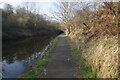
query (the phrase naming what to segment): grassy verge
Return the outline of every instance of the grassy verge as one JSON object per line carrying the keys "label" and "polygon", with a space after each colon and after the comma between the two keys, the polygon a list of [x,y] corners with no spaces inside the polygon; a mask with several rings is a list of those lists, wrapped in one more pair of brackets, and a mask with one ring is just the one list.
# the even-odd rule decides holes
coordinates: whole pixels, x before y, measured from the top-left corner
{"label": "grassy verge", "polygon": [[50,52],[51,54],[52,52],[56,46],[59,40],[59,37],[57,37],[53,42],[52,40],[52,45],[51,46],[47,51],[42,59],[39,59],[38,64],[37,64],[30,70],[24,73],[21,77],[24,78],[37,78],[40,74],[42,71],[50,56]]}
{"label": "grassy verge", "polygon": [[95,78],[95,76],[93,72],[92,71],[92,70],[89,65],[87,65],[85,60],[82,56],[82,51],[77,49],[77,48],[72,41],[68,41],[71,43],[71,48],[72,52],[76,59],[77,63],[80,68],[79,72],[80,71],[80,73],[78,75],[78,77],[85,78]]}

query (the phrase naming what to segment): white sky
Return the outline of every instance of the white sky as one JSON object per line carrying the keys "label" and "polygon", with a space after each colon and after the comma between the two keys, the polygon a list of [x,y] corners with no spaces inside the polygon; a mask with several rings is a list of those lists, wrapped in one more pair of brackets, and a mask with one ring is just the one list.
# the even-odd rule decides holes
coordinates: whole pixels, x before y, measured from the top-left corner
{"label": "white sky", "polygon": [[[40,1],[36,0],[5,0],[7,1],[0,0],[0,8],[3,8],[5,3],[11,4],[14,8],[20,5],[21,7],[23,4],[23,2],[36,2],[36,5],[35,5],[37,8],[37,10],[38,8],[41,14],[46,14],[51,17],[52,17],[51,9],[52,10],[55,8],[54,3],[55,2],[57,1],[55,0],[38,0]],[[38,1],[38,2],[37,3],[37,1]]]}
{"label": "white sky", "polygon": [[[37,4],[36,3],[37,8],[41,9],[39,11],[41,12],[39,13],[46,14],[51,17],[53,16],[51,12],[53,12],[50,10],[55,10],[56,9],[54,3],[54,2],[63,1],[61,2],[66,1],[72,2],[79,1],[84,2],[91,1],[89,2],[93,1],[95,0],[93,0],[0,0],[0,8],[3,8],[4,7],[4,3],[6,3],[10,4],[14,7],[16,7],[20,5],[21,6],[23,2],[36,2]],[[100,0],[96,0],[97,1],[102,1]],[[113,0],[116,1],[120,1],[118,0]],[[108,0],[106,1],[110,1],[112,0]],[[103,0],[105,1],[107,0]]]}

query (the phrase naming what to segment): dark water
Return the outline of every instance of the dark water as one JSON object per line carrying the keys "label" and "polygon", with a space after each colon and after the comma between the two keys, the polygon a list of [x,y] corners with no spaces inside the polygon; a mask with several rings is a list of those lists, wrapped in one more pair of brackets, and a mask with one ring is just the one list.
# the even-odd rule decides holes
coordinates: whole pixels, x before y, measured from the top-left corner
{"label": "dark water", "polygon": [[3,43],[2,50],[2,64],[3,78],[14,78],[21,74],[26,68],[27,68],[28,64],[32,63],[34,60],[38,58],[38,56],[40,56],[42,51],[44,50],[49,43],[51,39],[52,38],[30,38],[32,39],[27,39],[23,41],[15,42]]}

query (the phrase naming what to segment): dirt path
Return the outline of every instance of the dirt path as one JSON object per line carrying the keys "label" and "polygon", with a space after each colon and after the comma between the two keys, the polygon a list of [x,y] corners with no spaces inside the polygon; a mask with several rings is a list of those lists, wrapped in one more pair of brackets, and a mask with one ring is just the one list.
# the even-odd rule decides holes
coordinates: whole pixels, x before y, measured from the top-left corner
{"label": "dirt path", "polygon": [[60,36],[60,39],[55,49],[51,55],[51,56],[48,62],[48,66],[47,64],[44,74],[45,73],[43,77],[46,78],[75,78],[75,73],[74,75],[75,71],[75,67],[76,65],[75,60],[74,60],[71,52],[69,43],[67,42],[67,38],[63,36]]}

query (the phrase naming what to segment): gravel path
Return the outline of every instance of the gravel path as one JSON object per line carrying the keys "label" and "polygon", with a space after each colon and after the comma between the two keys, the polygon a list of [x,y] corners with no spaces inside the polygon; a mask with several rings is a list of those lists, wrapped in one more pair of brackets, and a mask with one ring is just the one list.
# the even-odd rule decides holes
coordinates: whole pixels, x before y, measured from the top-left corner
{"label": "gravel path", "polygon": [[63,36],[60,36],[60,39],[55,49],[51,55],[47,65],[46,68],[45,70],[44,68],[44,73],[43,78],[75,78],[75,68],[76,64],[71,52],[69,42],[68,44],[67,37]]}

